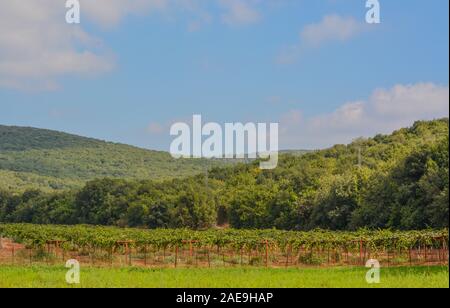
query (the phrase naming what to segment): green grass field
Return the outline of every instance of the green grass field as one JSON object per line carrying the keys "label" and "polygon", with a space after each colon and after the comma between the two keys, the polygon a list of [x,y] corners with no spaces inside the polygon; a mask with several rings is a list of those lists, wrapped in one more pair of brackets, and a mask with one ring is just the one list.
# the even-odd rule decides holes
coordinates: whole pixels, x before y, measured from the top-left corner
{"label": "green grass field", "polygon": [[[405,267],[401,268],[386,268],[381,270],[381,283],[377,285],[370,285],[365,282],[366,268],[300,269],[265,269],[247,268],[225,269],[161,269],[157,270],[137,268],[123,268],[119,269],[101,268],[81,268],[81,284],[74,286],[85,288],[110,287],[126,288],[130,287],[145,288],[263,288],[303,288],[307,287],[318,288],[366,288],[370,287],[393,288],[449,288],[449,272],[448,267]],[[30,267],[16,266],[0,266],[0,288],[19,287],[55,288],[74,287],[65,283],[65,275],[67,270],[63,267],[49,266],[34,266]]]}

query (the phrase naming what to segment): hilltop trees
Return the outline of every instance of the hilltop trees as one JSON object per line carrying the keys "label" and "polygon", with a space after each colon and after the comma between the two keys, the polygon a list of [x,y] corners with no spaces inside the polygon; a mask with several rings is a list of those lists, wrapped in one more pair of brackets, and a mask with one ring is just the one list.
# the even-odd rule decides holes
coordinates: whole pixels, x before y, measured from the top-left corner
{"label": "hilltop trees", "polygon": [[4,126],[0,125],[0,189],[6,189],[21,193],[28,189],[38,189],[49,192],[71,189],[81,189],[87,181],[99,178],[117,178],[131,180],[147,179],[164,180],[192,176],[205,170],[206,166],[217,166],[232,165],[233,161],[214,160],[214,161],[187,159],[173,159],[169,153],[141,149],[126,145],[106,142],[49,130],[29,128]]}
{"label": "hilltop trees", "polygon": [[318,228],[342,230],[390,228],[404,230],[448,227],[449,154],[448,147],[448,120],[418,122],[412,128],[400,130],[389,136],[377,136],[369,140],[360,139],[347,146],[339,145],[330,149],[307,154],[302,156],[282,155],[277,170],[260,170],[256,161],[251,164],[212,169],[207,179],[204,175],[160,182],[102,179],[89,182],[80,190],[57,193],[46,193],[32,189],[20,194],[0,190],[0,222],[30,222],[34,223],[111,225],[124,227],[205,229],[220,224],[228,224],[232,227],[241,229],[270,228],[293,230],[308,230]]}
{"label": "hilltop trees", "polygon": [[449,185],[448,136],[436,144],[429,144],[421,146],[403,159],[386,175],[380,174],[375,175],[373,184],[364,196],[362,206],[353,214],[353,224],[354,228],[365,226],[374,228],[387,227],[399,229],[420,229],[430,227],[442,228],[448,226],[448,189]]}

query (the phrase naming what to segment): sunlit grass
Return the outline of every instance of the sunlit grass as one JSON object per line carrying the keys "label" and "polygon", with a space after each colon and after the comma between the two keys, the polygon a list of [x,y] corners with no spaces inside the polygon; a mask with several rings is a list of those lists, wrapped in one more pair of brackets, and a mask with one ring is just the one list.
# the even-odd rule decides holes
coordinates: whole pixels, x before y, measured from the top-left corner
{"label": "sunlit grass", "polygon": [[[132,268],[81,268],[81,284],[74,287],[92,288],[103,287],[113,287],[126,288],[130,287],[145,288],[259,288],[355,288],[377,287],[386,288],[449,288],[449,272],[447,267],[416,267],[386,268],[381,270],[381,283],[377,285],[368,285],[365,280],[367,269],[363,268],[296,269],[231,268],[221,269],[160,269],[156,270],[130,267]],[[65,282],[66,268],[55,266],[32,266],[28,267],[12,266],[0,266],[0,287],[29,287],[48,288],[73,287]]]}

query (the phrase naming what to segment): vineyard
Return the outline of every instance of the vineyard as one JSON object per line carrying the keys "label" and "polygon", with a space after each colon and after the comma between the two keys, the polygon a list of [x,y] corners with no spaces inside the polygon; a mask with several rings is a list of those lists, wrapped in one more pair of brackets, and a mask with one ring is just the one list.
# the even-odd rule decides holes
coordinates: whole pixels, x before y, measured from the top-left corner
{"label": "vineyard", "polygon": [[275,267],[342,266],[364,265],[368,259],[376,259],[385,266],[435,264],[448,264],[448,230],[437,231],[433,230],[400,232],[384,230],[378,231],[361,230],[356,232],[317,231],[303,232],[268,230],[236,230],[232,229],[220,230],[196,231],[183,229],[171,230],[162,230],[121,229],[110,227],[34,225],[24,224],[0,224],[0,264],[13,264],[57,263],[74,258],[84,264],[100,266],[194,267],[258,266]]}

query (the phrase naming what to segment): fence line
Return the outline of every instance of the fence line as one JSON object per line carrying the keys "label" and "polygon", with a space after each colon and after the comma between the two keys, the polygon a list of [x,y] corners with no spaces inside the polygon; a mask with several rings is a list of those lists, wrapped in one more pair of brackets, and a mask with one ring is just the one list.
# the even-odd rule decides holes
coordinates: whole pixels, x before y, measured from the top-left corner
{"label": "fence line", "polygon": [[67,259],[76,259],[82,264],[92,266],[108,266],[116,267],[131,266],[161,268],[171,267],[175,268],[186,267],[232,267],[247,266],[279,268],[284,267],[323,267],[346,266],[362,266],[370,259],[376,259],[384,266],[449,265],[449,254],[447,242],[442,241],[440,246],[432,245],[421,245],[404,249],[393,249],[373,250],[361,240],[357,249],[350,249],[346,247],[311,247],[301,246],[295,249],[291,245],[283,249],[265,239],[257,248],[243,248],[236,249],[229,245],[213,247],[213,245],[203,245],[199,241],[189,240],[182,241],[181,245],[158,247],[150,245],[137,245],[132,241],[118,241],[112,249],[107,249],[95,247],[78,247],[68,250],[62,248],[63,241],[48,241],[44,247],[34,248],[23,246],[6,239],[0,239],[2,243],[0,247],[0,264],[64,264]]}

